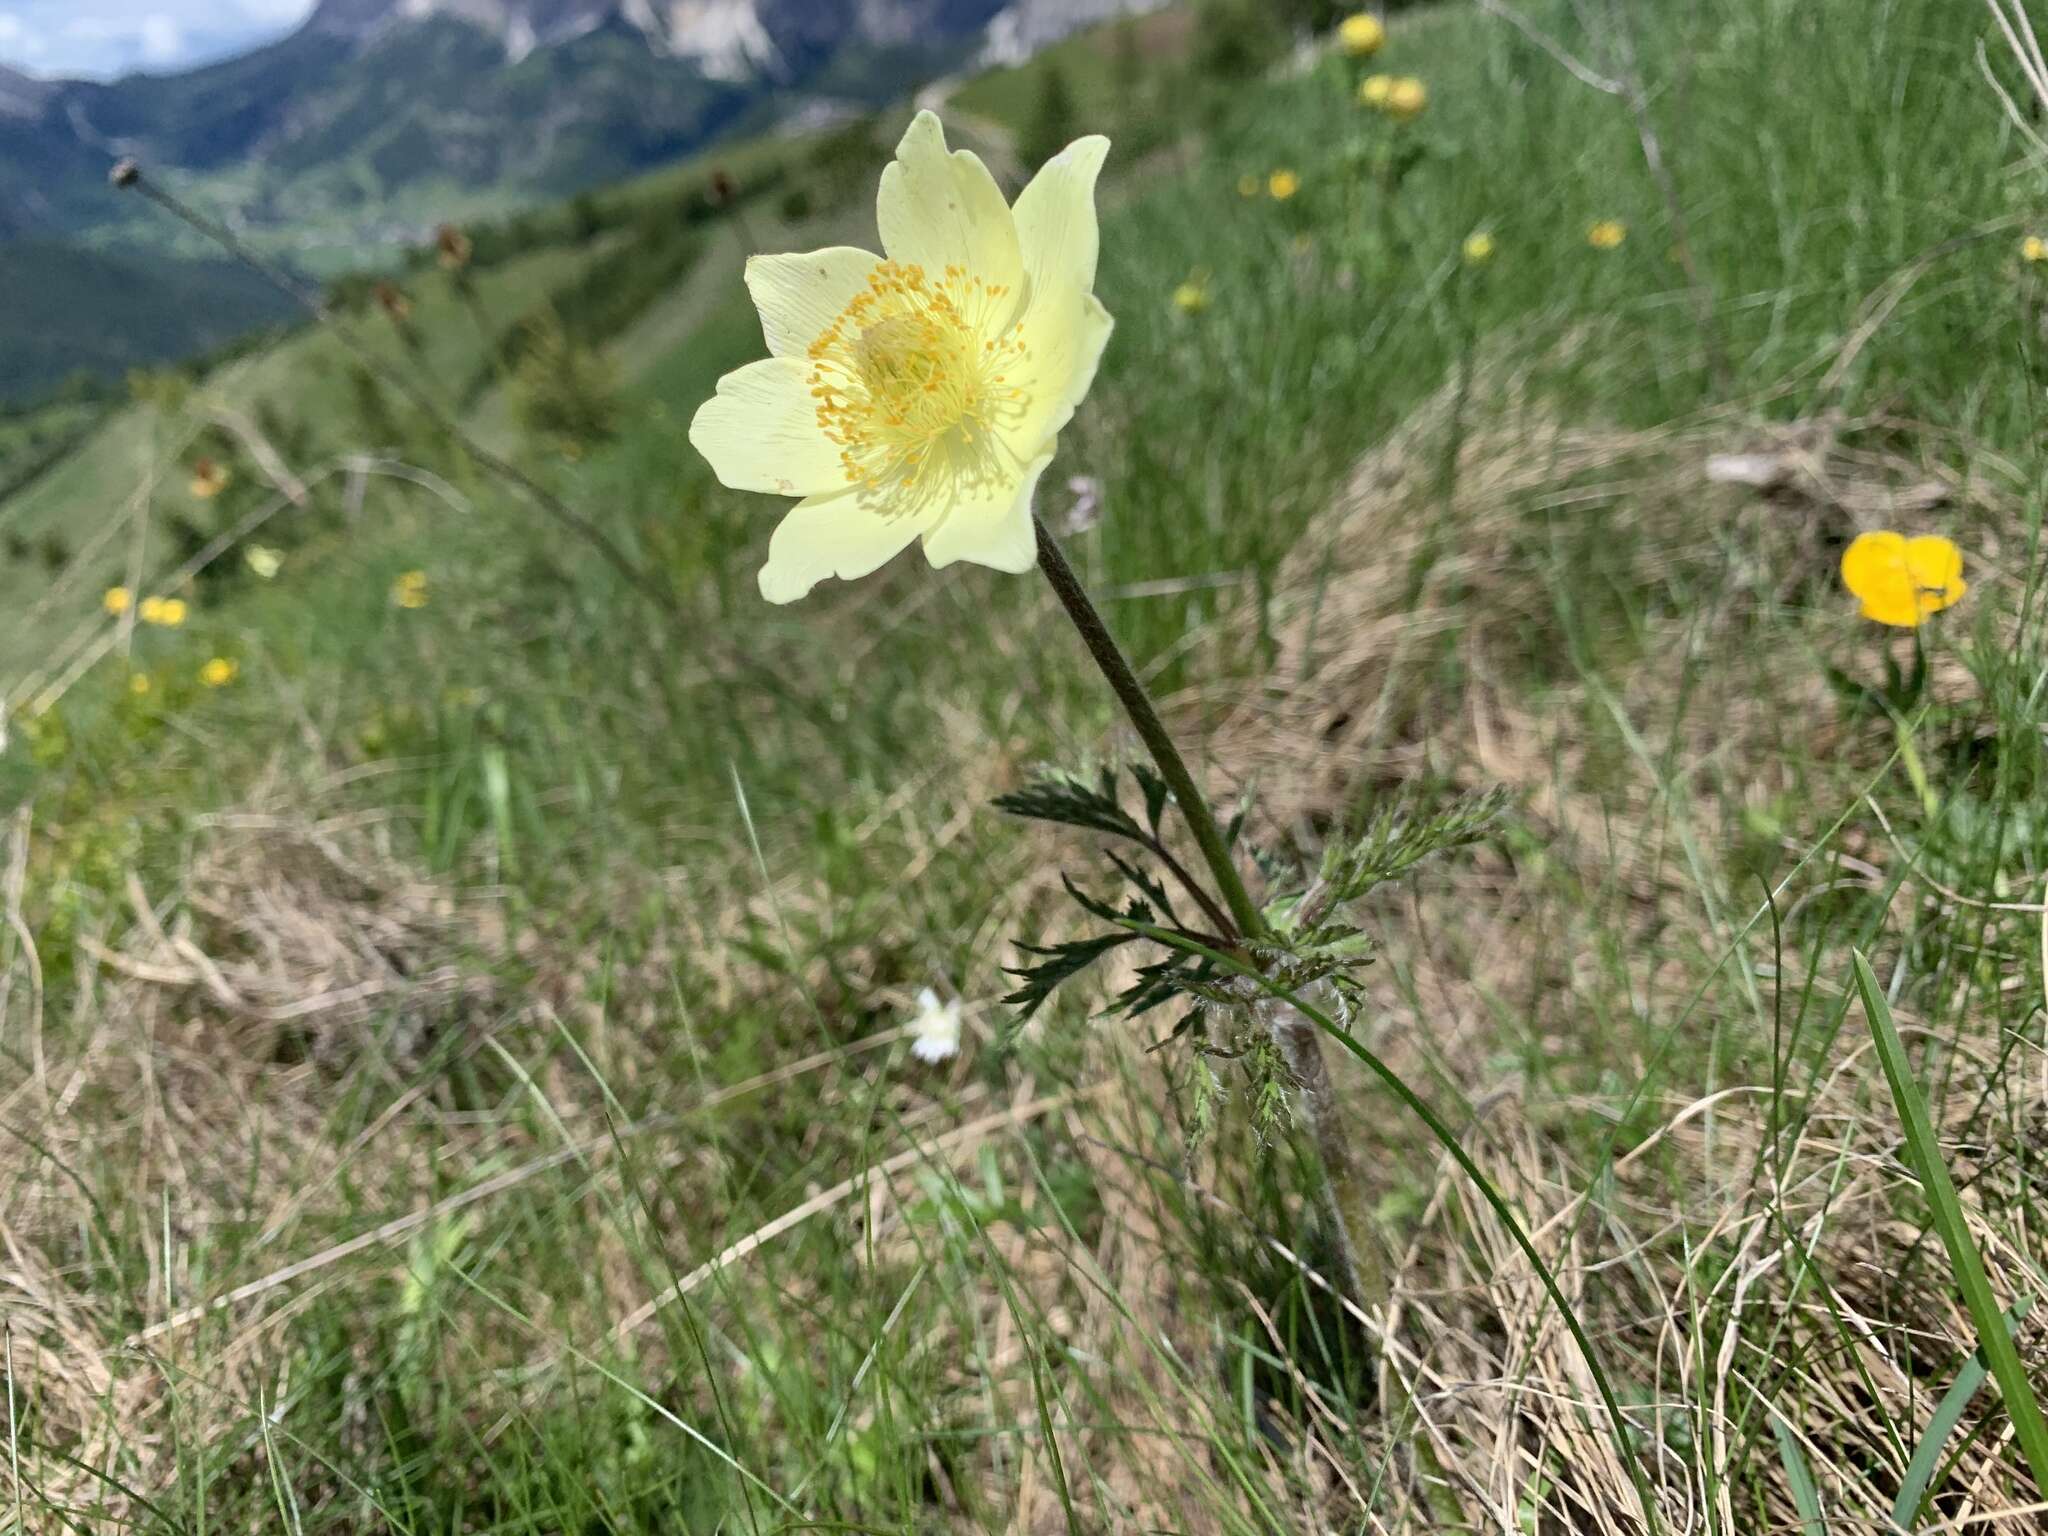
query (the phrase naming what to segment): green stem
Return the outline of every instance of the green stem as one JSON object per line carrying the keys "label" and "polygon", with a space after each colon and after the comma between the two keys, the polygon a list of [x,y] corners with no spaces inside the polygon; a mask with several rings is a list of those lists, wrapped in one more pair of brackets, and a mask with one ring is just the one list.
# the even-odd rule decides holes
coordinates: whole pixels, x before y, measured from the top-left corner
{"label": "green stem", "polygon": [[1043,521],[1034,518],[1040,566],[1160,771],[1234,918],[1239,937],[1254,940],[1266,937],[1266,927],[1243,882],[1207,802],[1159,718],[1149,696]]}

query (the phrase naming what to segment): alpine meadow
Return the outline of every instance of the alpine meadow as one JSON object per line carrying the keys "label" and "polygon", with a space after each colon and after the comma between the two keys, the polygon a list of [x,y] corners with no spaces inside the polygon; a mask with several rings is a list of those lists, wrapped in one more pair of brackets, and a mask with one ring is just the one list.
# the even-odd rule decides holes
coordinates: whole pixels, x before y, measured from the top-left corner
{"label": "alpine meadow", "polygon": [[2048,1530],[2048,19],[2035,0],[861,0],[322,0],[274,42],[180,73],[0,85],[0,1536],[655,1536],[679,1532],[1393,1536],[2016,1536]]}

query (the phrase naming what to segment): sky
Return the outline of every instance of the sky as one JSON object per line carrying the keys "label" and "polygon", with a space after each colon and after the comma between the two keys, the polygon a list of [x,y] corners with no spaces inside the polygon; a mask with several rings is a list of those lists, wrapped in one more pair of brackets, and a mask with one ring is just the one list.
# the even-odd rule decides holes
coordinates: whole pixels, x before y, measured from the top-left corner
{"label": "sky", "polygon": [[311,11],[314,0],[0,0],[0,63],[45,76],[109,77],[135,70],[161,71],[179,68],[231,53],[286,31]]}

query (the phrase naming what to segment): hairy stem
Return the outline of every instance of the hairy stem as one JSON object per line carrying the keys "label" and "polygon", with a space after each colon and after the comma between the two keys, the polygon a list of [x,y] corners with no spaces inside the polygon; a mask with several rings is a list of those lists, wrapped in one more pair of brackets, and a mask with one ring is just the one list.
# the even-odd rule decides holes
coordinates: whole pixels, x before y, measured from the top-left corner
{"label": "hairy stem", "polygon": [[[1253,1015],[1279,1050],[1295,1083],[1301,1112],[1314,1141],[1320,1164],[1324,1215],[1340,1262],[1341,1280],[1352,1301],[1363,1307],[1382,1306],[1388,1299],[1387,1271],[1375,1233],[1373,1195],[1360,1169],[1340,1115],[1340,1107],[1317,1025],[1283,999],[1262,994],[1251,1003]],[[1325,982],[1316,984],[1313,1004],[1334,1015],[1338,1004],[1333,989]]]}
{"label": "hairy stem", "polygon": [[1206,800],[1158,716],[1149,696],[1042,519],[1034,519],[1039,565],[1156,764],[1217,883],[1234,922],[1237,938],[1264,939],[1266,927],[1244,884]]}

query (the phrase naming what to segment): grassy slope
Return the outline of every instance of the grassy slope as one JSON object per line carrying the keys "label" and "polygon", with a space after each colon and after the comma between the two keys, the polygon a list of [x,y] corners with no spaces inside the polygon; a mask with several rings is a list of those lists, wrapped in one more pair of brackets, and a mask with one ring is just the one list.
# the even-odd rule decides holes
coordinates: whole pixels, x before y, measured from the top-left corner
{"label": "grassy slope", "polygon": [[155,365],[200,353],[284,317],[290,305],[260,278],[224,260],[200,261],[109,255],[49,241],[11,241],[0,245],[0,288],[13,296],[0,325],[0,397],[15,399],[46,392],[69,375],[83,371],[103,380],[118,378],[127,367]]}
{"label": "grassy slope", "polygon": [[[39,1278],[29,1511],[120,1504],[143,1529],[655,1530],[837,1518],[875,1530],[1115,1522],[1259,1531],[1362,1519],[1431,1530],[1495,1507],[1636,1530],[1594,1424],[1567,1351],[1531,1336],[1527,1280],[1408,1126],[1361,1100],[1415,1293],[1398,1338],[1421,1359],[1434,1507],[1286,1271],[1176,1180],[1185,1128],[1152,1108],[1187,1056],[1138,1057],[1073,1000],[1013,1041],[993,1003],[1008,939],[1067,921],[1048,889],[1057,854],[976,807],[1032,759],[1096,745],[1111,721],[1034,583],[917,565],[778,613],[751,586],[775,507],[714,489],[682,438],[689,411],[760,339],[736,291],[668,354],[623,338],[637,375],[615,448],[540,470],[663,575],[683,617],[674,634],[580,549],[455,465],[456,500],[379,483],[350,531],[310,537],[279,580],[205,607],[187,634],[139,637],[147,701],[106,666],[12,746],[5,769],[39,826],[28,905],[50,1004],[31,1051],[25,982],[9,994],[10,1121],[35,1131],[18,1173]],[[1717,320],[1702,336],[1628,115],[1498,26],[1446,9],[1400,27],[1388,63],[1427,76],[1433,99],[1397,193],[1375,178],[1385,127],[1356,113],[1338,67],[1190,105],[1206,140],[1109,185],[1101,291],[1120,329],[1056,472],[1103,482],[1103,520],[1074,550],[1189,730],[1215,725],[1220,775],[1260,774],[1270,806],[1254,833],[1278,853],[1386,782],[1510,781],[1519,807],[1490,851],[1385,903],[1372,1032],[1454,1120],[1533,1220],[1593,1193],[1564,1264],[1626,1402],[1667,1408],[1651,1478],[1751,1530],[1792,1528],[1781,1419],[1836,1511],[1875,1521],[1962,1347],[1866,1071],[1837,1076],[1845,943],[1879,944],[1958,1131],[1998,1152],[2039,1105],[1987,1061],[2039,1052],[2034,923],[1930,896],[1859,803],[1864,786],[1948,887],[2007,895],[2045,864],[2027,551],[2036,415],[2005,133],[1968,60],[1975,22],[1932,0],[1828,9],[1730,2],[1667,18],[1642,44]],[[1839,407],[1874,491],[1857,516],[1948,527],[1973,552],[1974,593],[1936,637],[1941,704],[1917,737],[1928,795],[1893,767],[1890,727],[1839,705],[1822,667],[1877,676],[1877,644],[1831,583],[1843,501],[1762,503],[1701,484],[1701,457]],[[254,986],[276,973],[319,991],[299,930],[372,923],[406,973],[454,967],[474,984],[290,1026],[112,974],[73,1002],[96,942],[171,968],[128,909],[127,870]],[[158,1342],[160,1361],[114,1356],[118,1395],[73,1387],[59,1367],[168,1314],[568,1143],[576,1157]],[[900,1169],[893,1199],[841,1201],[735,1264],[622,1346],[607,1331],[681,1272],[858,1169],[1007,1109],[1021,1134],[978,1131]],[[1259,1176],[1236,1108],[1195,1167],[1257,1225],[1301,1240],[1286,1173]],[[877,1043],[933,977],[971,999],[976,1044],[936,1074]],[[255,800],[400,875],[321,884],[284,833],[239,843],[194,815]],[[40,527],[121,497],[152,425],[130,418],[34,504]],[[2025,1178],[1993,1154],[1975,1185],[2010,1291],[2039,1283]],[[337,398],[308,341],[231,382],[324,432]],[[2026,1498],[1991,1428],[1970,1453],[1991,1501]],[[1916,520],[1892,491],[1969,472],[1978,485]],[[1285,165],[1304,178],[1295,200],[1240,199],[1237,182]],[[191,671],[214,651],[241,658],[237,685],[202,697]],[[1785,881],[1778,948],[1756,926],[1758,878]],[[1874,291],[1915,274],[1839,368]],[[391,579],[425,568],[429,607],[394,609]],[[1199,270],[1212,305],[1182,316],[1167,295]],[[1461,270],[1459,241],[1493,230],[1494,263]],[[259,901],[272,949],[219,914]],[[1605,216],[1631,226],[1611,255],[1582,239]],[[1658,1139],[1645,1133],[1714,1091],[1729,1095]],[[1248,700],[1280,723],[1233,736]],[[429,877],[454,920],[406,894]],[[1777,1217],[1815,1257],[1783,1260]],[[83,623],[98,576],[61,600]]]}

